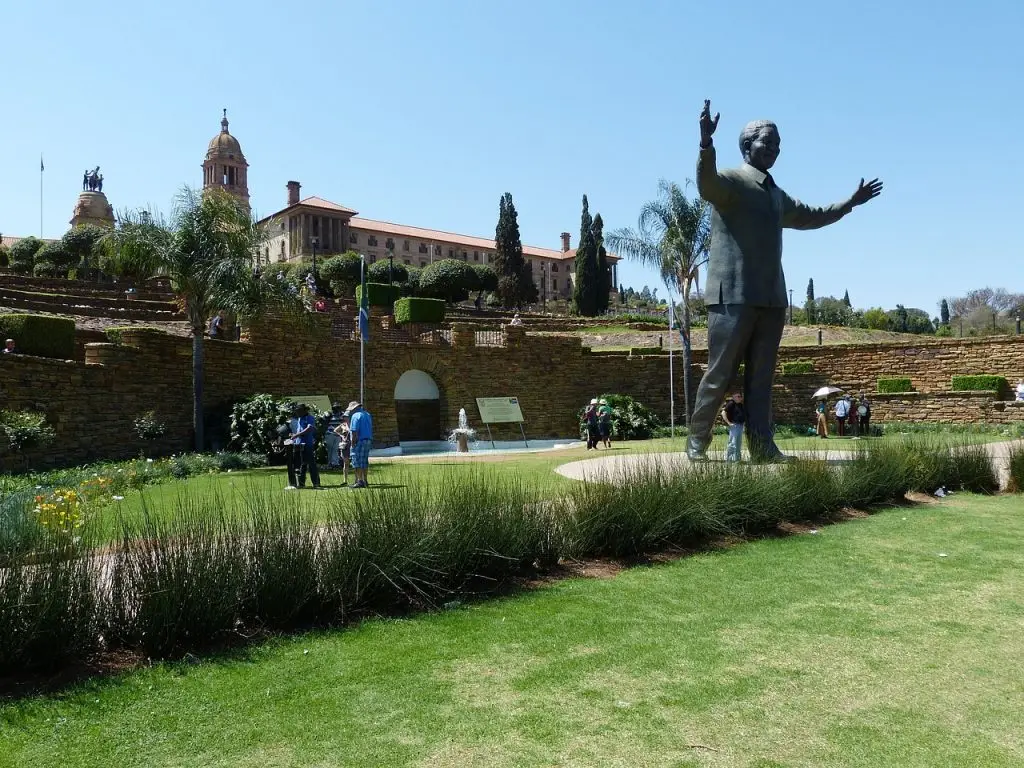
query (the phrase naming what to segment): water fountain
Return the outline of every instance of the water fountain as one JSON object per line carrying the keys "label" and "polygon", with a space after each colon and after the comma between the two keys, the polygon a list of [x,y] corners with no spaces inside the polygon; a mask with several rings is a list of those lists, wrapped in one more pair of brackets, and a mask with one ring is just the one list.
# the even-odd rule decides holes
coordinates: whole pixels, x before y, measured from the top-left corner
{"label": "water fountain", "polygon": [[453,429],[448,437],[448,441],[456,444],[458,453],[469,452],[469,441],[476,442],[476,431],[468,426],[468,420],[465,408],[460,408],[458,420],[459,424],[457,428]]}

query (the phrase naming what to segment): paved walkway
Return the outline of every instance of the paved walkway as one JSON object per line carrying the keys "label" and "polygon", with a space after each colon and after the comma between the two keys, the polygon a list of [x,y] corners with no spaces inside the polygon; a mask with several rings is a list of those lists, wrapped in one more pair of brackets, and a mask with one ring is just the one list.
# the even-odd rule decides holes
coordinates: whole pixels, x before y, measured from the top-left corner
{"label": "paved walkway", "polygon": [[[561,465],[554,470],[562,476],[572,479],[595,482],[620,482],[637,470],[657,468],[671,472],[681,471],[691,464],[685,453],[646,453],[625,452],[598,456]],[[1008,458],[1011,445],[1024,445],[1024,441],[1007,441],[984,444],[999,478],[1001,488],[1005,488],[1008,480]],[[844,450],[825,447],[818,451],[803,450],[787,451],[788,455],[804,458],[823,459],[828,463],[837,464],[852,460],[858,452],[854,450]],[[725,451],[707,451],[710,462],[725,463]],[[749,454],[744,450],[744,460],[749,460]],[[780,465],[759,465],[766,467],[774,467]]]}

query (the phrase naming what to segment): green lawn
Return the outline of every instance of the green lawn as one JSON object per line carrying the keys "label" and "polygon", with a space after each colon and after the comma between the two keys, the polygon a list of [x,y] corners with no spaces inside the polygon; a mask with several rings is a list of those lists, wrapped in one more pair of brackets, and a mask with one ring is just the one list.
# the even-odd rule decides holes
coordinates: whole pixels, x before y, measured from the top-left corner
{"label": "green lawn", "polygon": [[[612,449],[587,452],[582,443],[576,448],[542,452],[454,458],[442,455],[421,458],[371,460],[371,493],[385,493],[402,486],[429,484],[448,474],[498,473],[504,477],[517,474],[530,486],[549,494],[574,482],[555,473],[555,467],[568,462],[626,452],[657,453],[686,451],[685,438],[650,440],[613,443]],[[180,499],[216,496],[225,508],[244,505],[244,496],[255,491],[283,496],[287,478],[284,466],[197,476],[184,480],[159,484],[128,495],[124,500],[112,503],[102,511],[100,524],[106,538],[117,535],[122,519],[137,519],[145,507],[153,515],[173,515]],[[315,492],[311,489],[288,492],[298,494],[304,509],[317,518],[325,517],[329,508],[350,503],[356,491],[341,486],[343,474],[333,471],[320,473],[324,491]],[[869,440],[831,439],[827,441],[808,437],[778,439],[778,443],[784,451],[809,450],[855,450],[868,444],[903,439],[899,434]],[[959,442],[988,442],[1001,439],[997,434],[928,435],[925,439]],[[715,435],[711,449],[725,451],[725,435]]]}
{"label": "green lawn", "polygon": [[160,666],[83,686],[65,695],[23,701],[0,707],[0,766],[203,766],[866,766],[1018,766],[1024,764],[1024,687],[1024,556],[1019,545],[1024,529],[1020,498],[962,495],[942,503],[897,508],[817,532],[752,543],[663,565],[632,569],[610,579],[571,579],[518,597],[470,605],[412,619],[370,621],[355,629],[274,641],[235,659]]}

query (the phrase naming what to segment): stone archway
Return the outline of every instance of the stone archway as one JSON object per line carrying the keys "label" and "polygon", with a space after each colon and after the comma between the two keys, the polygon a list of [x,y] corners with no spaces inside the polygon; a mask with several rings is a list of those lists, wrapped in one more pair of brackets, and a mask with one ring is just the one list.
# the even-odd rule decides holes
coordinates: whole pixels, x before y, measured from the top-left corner
{"label": "stone archway", "polygon": [[418,369],[405,370],[396,383],[394,392],[395,408],[399,442],[436,441],[441,439],[441,400],[439,387],[429,373]]}

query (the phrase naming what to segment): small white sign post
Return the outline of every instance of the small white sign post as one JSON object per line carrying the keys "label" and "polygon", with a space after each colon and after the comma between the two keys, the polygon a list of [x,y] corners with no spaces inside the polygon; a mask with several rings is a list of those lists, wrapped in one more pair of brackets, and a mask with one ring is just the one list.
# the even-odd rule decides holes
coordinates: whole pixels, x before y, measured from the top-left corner
{"label": "small white sign post", "polygon": [[517,423],[520,427],[525,446],[529,448],[523,425],[525,420],[522,413],[518,399],[514,397],[494,397],[490,398],[476,398],[478,408],[482,422],[487,426],[488,434],[493,450],[495,446],[490,426],[492,424],[507,423]]}

